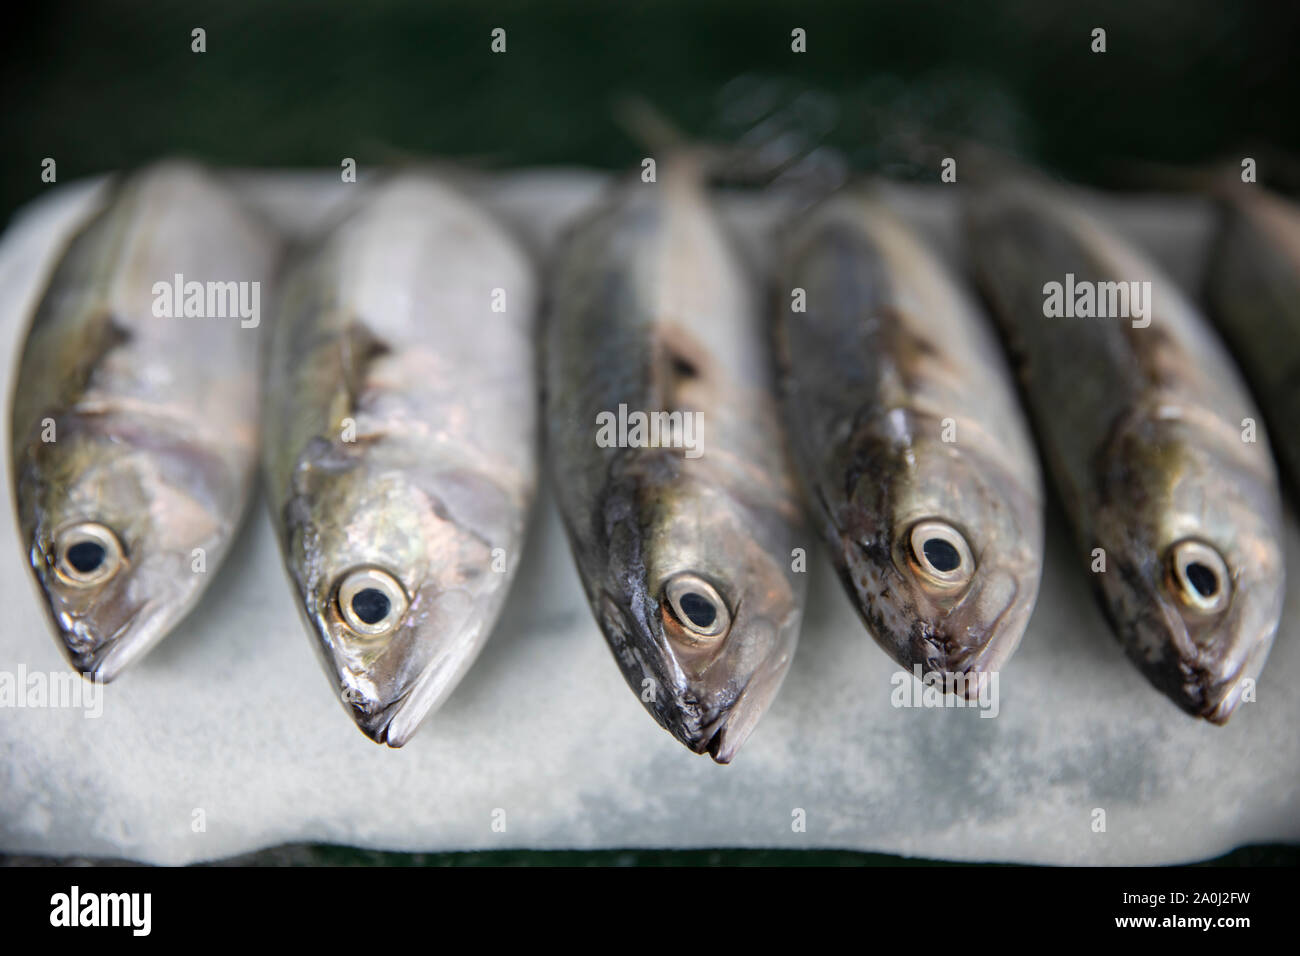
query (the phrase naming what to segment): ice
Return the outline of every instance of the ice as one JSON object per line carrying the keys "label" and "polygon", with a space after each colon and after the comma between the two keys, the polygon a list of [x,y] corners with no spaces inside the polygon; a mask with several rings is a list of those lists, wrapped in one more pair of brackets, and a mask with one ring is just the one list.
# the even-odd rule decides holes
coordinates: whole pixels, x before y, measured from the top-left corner
{"label": "ice", "polygon": [[[1300,589],[1292,588],[1283,628],[1253,703],[1245,704],[1225,729],[1190,719],[1149,686],[1104,626],[1056,510],[1049,515],[1049,553],[1040,601],[1021,649],[1000,677],[999,716],[987,720],[975,709],[894,708],[893,665],[866,634],[815,544],[804,636],[784,690],[732,766],[690,754],[652,721],[626,686],[586,607],[555,510],[544,492],[512,598],[486,651],[451,699],[402,751],[376,746],[361,735],[335,699],[296,614],[262,502],[200,607],[167,641],[104,692],[101,717],[77,709],[0,708],[0,852],[180,863],[221,858],[287,842],[325,842],[392,850],[644,847],[835,847],[950,859],[1101,864],[1163,863],[1208,858],[1246,843],[1300,840],[1300,645],[1294,640]],[[87,210],[95,184],[59,185],[17,217],[0,245],[0,333],[15,361],[26,319],[65,236]],[[67,669],[39,609],[7,507],[0,514],[0,602],[9,615],[0,635],[0,674],[58,675]],[[600,177],[567,170],[502,177],[485,184],[484,196],[539,247],[600,189]],[[1117,224],[1136,237],[1155,241],[1179,279],[1194,281],[1208,221],[1195,203],[1114,205]],[[321,220],[348,194],[334,174],[246,174],[240,181],[269,214],[296,233]],[[950,195],[940,188],[890,192],[901,208],[953,249]],[[1286,557],[1300,568],[1300,538],[1289,520]],[[738,200],[733,215],[761,222],[762,215]],[[1105,832],[1094,831],[1095,809],[1105,810]]]}

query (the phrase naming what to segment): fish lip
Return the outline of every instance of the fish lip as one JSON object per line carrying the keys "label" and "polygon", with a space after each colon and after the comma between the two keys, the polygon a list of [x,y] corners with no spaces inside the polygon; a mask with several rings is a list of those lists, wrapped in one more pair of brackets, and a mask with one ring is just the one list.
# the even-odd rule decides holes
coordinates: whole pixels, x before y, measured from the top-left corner
{"label": "fish lip", "polygon": [[962,651],[948,658],[948,671],[955,674],[966,675],[976,675],[988,672],[984,665],[999,656],[999,649],[995,645],[999,636],[995,634],[991,636],[979,645]]}
{"label": "fish lip", "polygon": [[999,656],[1000,650],[996,645],[998,635],[993,635],[976,645],[968,647],[958,645],[952,650],[944,650],[942,638],[922,636],[912,640],[913,652],[908,660],[900,662],[905,666],[921,665],[923,674],[938,673],[943,675],[962,676],[987,672],[983,666],[992,658]]}
{"label": "fish lip", "polygon": [[1219,679],[1213,679],[1208,673],[1200,672],[1197,679],[1185,682],[1182,686],[1182,690],[1188,701],[1200,699],[1203,703],[1193,709],[1194,715],[1218,726],[1225,726],[1235,711],[1243,692],[1241,685],[1241,677],[1244,669],[1244,663],[1227,676]]}
{"label": "fish lip", "polygon": [[368,709],[363,705],[346,699],[342,701],[356,725],[365,736],[377,744],[386,745],[393,748],[400,748],[408,741],[418,721],[408,732],[394,736],[391,731],[393,721],[406,702],[407,694],[374,709]]}
{"label": "fish lip", "polygon": [[395,696],[385,699],[366,687],[367,674],[363,671],[351,671],[341,668],[336,675],[337,682],[335,695],[358,729],[369,739],[377,744],[400,748],[409,738],[412,731],[396,734],[392,733],[392,725],[395,718],[408,701],[412,687],[408,686]]}
{"label": "fish lip", "polygon": [[[1007,577],[1011,583],[1010,594],[994,616],[989,618],[978,641],[962,640],[949,635],[962,632],[962,610],[977,595],[975,582],[946,611],[936,611],[933,619],[919,615],[910,617],[910,627],[888,627],[887,618],[872,598],[859,589],[855,575],[847,573],[842,566],[838,571],[856,611],[872,637],[896,663],[909,671],[918,664],[925,673],[964,675],[997,672],[1012,657],[1022,641],[1037,600],[1038,580],[1005,568],[975,572],[984,575],[981,586],[988,588],[997,577]],[[886,566],[881,555],[888,554],[888,568],[906,580],[906,573],[893,554],[882,545],[865,544],[855,536],[840,532],[841,554],[846,556],[852,551],[878,567]],[[924,623],[919,631],[915,624],[918,619]]]}
{"label": "fish lip", "polygon": [[[953,641],[958,650],[946,654],[944,660],[947,673],[971,676],[997,672],[1012,656],[1022,641],[1032,610],[1032,604],[1026,609],[1019,600],[1023,585],[1022,579],[1013,573],[995,571],[994,574],[1010,578],[1012,589],[1006,602],[986,626],[981,641],[968,645]],[[990,577],[985,582],[987,586],[994,578]],[[968,684],[968,699],[972,685]]]}
{"label": "fish lip", "polygon": [[[340,699],[361,731],[374,742],[398,749],[410,741],[428,717],[436,711],[454,691],[476,660],[484,645],[478,638],[484,631],[482,620],[458,630],[460,639],[452,646],[462,652],[436,658],[416,677],[388,699],[382,699],[346,682],[340,689]],[[353,672],[354,676],[365,677],[364,672]]]}
{"label": "fish lip", "polygon": [[716,764],[728,765],[752,735],[773,702],[778,696],[787,675],[792,649],[753,673],[728,706],[711,722],[703,727],[696,746],[689,747],[696,753],[708,753]]}
{"label": "fish lip", "polygon": [[114,643],[107,646],[99,652],[92,656],[88,664],[78,667],[82,676],[89,680],[98,680],[103,683],[110,683],[120,675],[134,655],[128,655],[122,651],[123,645]]}
{"label": "fish lip", "polygon": [[[748,684],[736,698],[732,704],[710,727],[705,729],[698,744],[689,748],[702,755],[707,752],[716,764],[729,765],[756,729],[759,719],[740,721],[734,719],[744,704],[745,693],[749,688]],[[763,717],[768,707],[764,706],[762,711],[758,716]],[[737,722],[742,726],[738,732],[734,729]]]}
{"label": "fish lip", "polygon": [[[979,699],[981,694],[992,680],[996,680],[999,673],[998,669],[994,668],[987,669],[973,666],[952,673],[964,679],[962,697],[969,702]],[[957,696],[955,689],[945,691]]]}
{"label": "fish lip", "polygon": [[689,716],[690,708],[677,696],[677,703],[664,713],[656,712],[647,705],[647,709],[660,725],[675,739],[693,753],[701,755],[708,754],[716,763],[725,764],[730,762],[748,737],[748,733],[738,739],[734,735],[728,733],[733,717],[741,703],[744,693],[743,689],[727,707],[723,708],[710,720],[693,721]]}
{"label": "fish lip", "polygon": [[[1025,624],[1023,620],[1018,623],[1014,622],[1004,628],[1001,615],[986,639],[979,644],[961,651],[948,659],[949,672],[970,678],[977,678],[998,674],[1018,649],[1024,634]],[[978,685],[967,681],[967,696],[970,700],[977,692]]]}
{"label": "fish lip", "polygon": [[732,704],[719,714],[710,722],[702,726],[699,733],[690,737],[678,737],[692,752],[703,755],[707,753],[716,763],[725,765],[733,759],[743,741],[732,741],[726,733],[733,712],[743,696],[743,692],[735,698]]}
{"label": "fish lip", "polygon": [[1151,685],[1185,713],[1219,726],[1226,724],[1240,699],[1240,691],[1234,692],[1246,667],[1244,660],[1228,675],[1221,677],[1215,674],[1210,666],[1202,663],[1203,649],[1192,637],[1182,616],[1170,602],[1163,600],[1154,601],[1164,628],[1158,634],[1164,656],[1151,661],[1136,649],[1142,645],[1143,632],[1136,624],[1123,622],[1118,619],[1109,594],[1103,590],[1102,606],[1126,654]]}
{"label": "fish lip", "polygon": [[[917,660],[912,663],[922,665],[922,676],[935,673],[944,677],[943,693],[963,697],[967,700],[977,700],[983,687],[1000,672],[997,668],[987,668],[975,665],[985,663],[988,648],[978,647],[946,662],[946,667],[932,667],[929,660]],[[958,695],[953,678],[963,678],[963,693]],[[963,656],[970,656],[976,659],[972,662],[962,662]]]}
{"label": "fish lip", "polygon": [[130,633],[139,621],[153,622],[159,619],[153,612],[159,605],[154,601],[147,601],[135,610],[111,635],[96,642],[90,650],[78,651],[70,640],[70,631],[55,619],[55,623],[62,646],[73,667],[88,680],[111,683],[132,663],[149,650],[166,631],[165,622],[156,628],[157,634],[139,637],[139,632]]}
{"label": "fish lip", "polygon": [[440,701],[435,701],[427,706],[417,708],[412,701],[415,684],[385,709],[388,714],[381,736],[371,738],[394,749],[402,748],[415,734],[422,725],[425,719],[432,714]]}
{"label": "fish lip", "polygon": [[398,697],[382,707],[378,712],[367,719],[363,719],[355,705],[348,704],[348,708],[358,726],[367,737],[376,743],[395,749],[400,749],[412,739],[424,722],[438,708],[442,698],[437,699],[428,704],[418,705],[413,701],[415,684]]}
{"label": "fish lip", "polygon": [[700,752],[707,752],[716,764],[725,766],[729,764],[739,749],[740,743],[731,744],[725,737],[726,721],[708,740]]}
{"label": "fish lip", "polygon": [[1241,694],[1228,693],[1214,707],[1199,714],[1199,716],[1215,726],[1225,726],[1236,709]]}

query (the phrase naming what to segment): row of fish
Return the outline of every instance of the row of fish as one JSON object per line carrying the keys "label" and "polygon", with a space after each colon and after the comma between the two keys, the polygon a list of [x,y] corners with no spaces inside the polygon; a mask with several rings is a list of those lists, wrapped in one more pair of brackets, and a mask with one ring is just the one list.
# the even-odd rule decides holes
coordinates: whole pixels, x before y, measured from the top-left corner
{"label": "row of fish", "polygon": [[[1147,678],[1189,713],[1222,724],[1261,669],[1279,624],[1283,593],[1280,505],[1272,458],[1248,390],[1207,322],[1159,270],[1054,187],[1016,182],[977,191],[966,204],[970,254],[983,300],[869,189],[844,189],[781,226],[767,296],[712,207],[703,155],[685,149],[661,163],[657,182],[616,182],[548,254],[545,317],[537,265],[504,227],[439,175],[401,172],[376,182],[310,244],[292,250],[215,179],[191,164],[163,163],[123,180],[67,248],[31,321],[12,402],[11,463],[20,534],[53,624],[75,668],[108,681],[162,638],[195,604],[229,547],[251,492],[259,458],[288,576],[331,681],[360,728],[374,740],[401,747],[465,674],[492,630],[517,567],[535,487],[543,418],[557,498],[590,607],[629,685],[659,723],[690,749],[728,763],[776,696],[796,650],[804,601],[805,512],[820,535],[867,630],[901,666],[969,678],[1001,670],[1020,641],[1038,594],[1044,551],[1042,452],[1113,630]],[[1300,476],[1300,454],[1290,432],[1300,358],[1300,211],[1243,185],[1211,269],[1213,309],[1274,425],[1289,473]],[[1043,295],[1068,276],[1073,284],[1151,282],[1148,322],[1048,316]],[[598,422],[629,409],[664,425],[659,442],[598,441]],[[268,323],[227,320],[242,283],[267,291]]]}

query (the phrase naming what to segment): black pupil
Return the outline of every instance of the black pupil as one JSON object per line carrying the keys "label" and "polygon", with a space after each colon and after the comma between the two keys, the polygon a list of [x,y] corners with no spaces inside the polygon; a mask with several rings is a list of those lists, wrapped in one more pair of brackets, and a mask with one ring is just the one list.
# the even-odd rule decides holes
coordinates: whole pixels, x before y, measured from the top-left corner
{"label": "black pupil", "polygon": [[688,619],[698,628],[707,628],[713,624],[717,616],[717,612],[713,603],[703,596],[694,592],[688,592],[679,598],[679,606]]}
{"label": "black pupil", "polygon": [[366,588],[354,595],[351,602],[352,610],[360,620],[369,625],[373,625],[382,620],[389,614],[391,605],[389,598],[380,590],[372,588]]}
{"label": "black pupil", "polygon": [[101,544],[91,541],[83,541],[72,545],[66,552],[66,559],[77,572],[84,574],[94,572],[102,565],[106,557],[106,550]]}
{"label": "black pupil", "polygon": [[923,551],[926,559],[933,568],[940,572],[946,573],[956,569],[961,563],[959,552],[950,542],[939,538],[930,538],[923,544]]}
{"label": "black pupil", "polygon": [[1218,591],[1217,575],[1211,569],[1200,563],[1191,563],[1186,566],[1185,573],[1188,580],[1201,597],[1211,597]]}

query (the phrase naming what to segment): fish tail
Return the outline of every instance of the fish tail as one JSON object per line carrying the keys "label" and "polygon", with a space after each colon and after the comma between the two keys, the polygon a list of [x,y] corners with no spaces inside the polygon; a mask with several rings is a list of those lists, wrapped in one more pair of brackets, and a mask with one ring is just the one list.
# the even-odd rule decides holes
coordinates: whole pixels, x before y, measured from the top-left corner
{"label": "fish tail", "polygon": [[724,145],[692,140],[654,104],[640,95],[626,94],[615,98],[613,110],[615,120],[633,140],[651,152],[659,171],[669,171],[672,176],[664,176],[664,182],[680,182],[702,187],[713,177],[724,175],[736,150]]}

